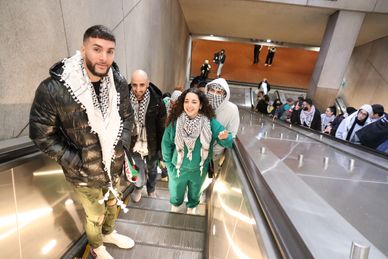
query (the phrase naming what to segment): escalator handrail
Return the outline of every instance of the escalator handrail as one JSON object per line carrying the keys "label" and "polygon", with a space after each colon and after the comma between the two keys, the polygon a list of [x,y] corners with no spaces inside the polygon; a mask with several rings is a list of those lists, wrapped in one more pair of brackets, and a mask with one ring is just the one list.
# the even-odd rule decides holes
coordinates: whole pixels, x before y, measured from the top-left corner
{"label": "escalator handrail", "polygon": [[39,150],[34,144],[32,141],[28,141],[30,142],[23,143],[9,147],[4,148],[0,150],[0,165],[11,162],[13,160],[32,154],[38,152]]}

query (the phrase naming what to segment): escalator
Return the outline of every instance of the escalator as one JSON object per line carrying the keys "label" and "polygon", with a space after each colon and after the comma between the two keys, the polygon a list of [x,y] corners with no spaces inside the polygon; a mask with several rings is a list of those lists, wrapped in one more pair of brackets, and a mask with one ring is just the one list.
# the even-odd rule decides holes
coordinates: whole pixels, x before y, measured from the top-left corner
{"label": "escalator", "polygon": [[[148,197],[144,191],[140,203],[132,203],[128,198],[128,186],[122,186],[129,209],[129,213],[120,212],[116,225],[118,232],[128,235],[136,241],[135,247],[129,250],[120,249],[108,244],[106,249],[116,258],[235,258],[242,254],[252,258],[264,247],[263,243],[259,244],[255,228],[256,224],[246,203],[238,177],[234,175],[236,170],[242,170],[228,154],[221,173],[225,177],[233,177],[225,187],[233,191],[224,192],[220,185],[211,184],[203,196],[197,210],[197,215],[186,215],[184,204],[178,213],[170,212],[169,195],[166,183],[158,181],[157,186],[158,198]],[[0,248],[5,258],[93,258],[89,252],[82,225],[84,214],[82,208],[75,198],[71,186],[65,181],[62,171],[56,163],[39,152],[22,156],[0,165],[0,192],[3,198],[2,203],[8,207],[0,212]],[[246,238],[247,242],[238,248],[234,246]]]}
{"label": "escalator", "polygon": [[187,215],[183,206],[180,207],[180,212],[176,213],[170,212],[169,194],[168,192],[167,183],[158,181],[156,189],[158,197],[154,198],[149,197],[143,189],[142,197],[139,203],[134,203],[128,200],[128,206],[129,210],[126,214],[121,212],[116,222],[116,230],[120,233],[127,235],[134,239],[136,244],[135,247],[129,250],[120,249],[111,245],[107,245],[107,251],[115,258],[203,258],[206,236],[206,203],[200,203],[198,207],[198,215]]}
{"label": "escalator", "polygon": [[[219,178],[208,188],[199,208],[199,215],[185,215],[183,206],[180,213],[170,213],[167,185],[160,181],[157,186],[158,198],[150,198],[144,193],[140,203],[135,204],[128,201],[129,212],[125,215],[121,212],[117,221],[117,230],[135,239],[136,245],[133,249],[123,250],[107,244],[107,249],[116,258],[336,258],[348,258],[351,250],[352,242],[360,242],[369,246],[369,258],[387,258],[388,227],[386,223],[388,191],[388,163],[386,158],[309,131],[270,119],[240,108],[241,125],[233,148],[227,151]],[[6,148],[12,159],[5,157],[0,166],[0,192],[1,196],[0,227],[0,244],[1,258],[82,258],[92,258],[85,247],[87,242],[82,229],[83,212],[57,164],[34,149],[29,154],[25,148],[21,154]],[[127,196],[129,191],[126,185],[122,187]]]}

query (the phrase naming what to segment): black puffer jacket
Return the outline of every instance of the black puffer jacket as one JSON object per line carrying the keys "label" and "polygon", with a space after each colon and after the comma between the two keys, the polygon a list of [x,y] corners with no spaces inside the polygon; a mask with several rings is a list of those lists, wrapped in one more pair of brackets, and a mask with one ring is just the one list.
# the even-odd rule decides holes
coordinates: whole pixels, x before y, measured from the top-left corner
{"label": "black puffer jacket", "polygon": [[[98,188],[107,187],[109,180],[107,173],[103,170],[101,146],[98,137],[95,133],[91,133],[91,128],[88,123],[87,113],[72,97],[64,85],[60,82],[60,78],[63,71],[63,62],[59,62],[50,69],[50,77],[46,79],[41,83],[36,91],[35,96],[30,113],[30,137],[40,150],[55,160],[62,166],[66,179],[73,184]],[[114,63],[112,66],[116,90],[120,95],[120,103],[119,112],[123,122],[123,131],[121,137],[115,148],[116,156],[111,165],[111,173],[113,182],[116,182],[121,173],[124,159],[123,145],[128,151],[130,146],[130,141],[133,124],[133,111],[130,104],[127,83],[125,79],[119,72],[117,65]]]}
{"label": "black puffer jacket", "polygon": [[[147,143],[149,156],[153,156],[157,154],[161,149],[161,142],[165,128],[166,110],[164,103],[162,99],[162,92],[155,85],[150,82],[149,84],[150,98],[149,104],[147,109],[145,121],[146,127],[147,139]],[[132,136],[131,147],[131,151],[132,151],[137,139],[137,136]],[[129,83],[129,91],[131,91],[131,86]]]}

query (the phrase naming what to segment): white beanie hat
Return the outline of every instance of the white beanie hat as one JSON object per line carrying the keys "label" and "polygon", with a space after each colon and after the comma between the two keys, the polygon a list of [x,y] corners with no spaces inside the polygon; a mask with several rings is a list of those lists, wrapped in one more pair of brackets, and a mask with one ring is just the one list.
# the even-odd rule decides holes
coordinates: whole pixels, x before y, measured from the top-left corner
{"label": "white beanie hat", "polygon": [[359,109],[360,111],[361,109],[367,112],[369,117],[371,115],[373,114],[373,110],[371,105],[367,104],[362,105]]}

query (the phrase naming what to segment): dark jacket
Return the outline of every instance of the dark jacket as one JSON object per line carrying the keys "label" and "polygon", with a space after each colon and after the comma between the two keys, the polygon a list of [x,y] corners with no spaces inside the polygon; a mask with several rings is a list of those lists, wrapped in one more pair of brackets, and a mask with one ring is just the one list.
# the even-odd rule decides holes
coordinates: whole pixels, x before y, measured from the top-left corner
{"label": "dark jacket", "polygon": [[[314,130],[321,131],[321,118],[320,113],[318,109],[315,109],[315,113],[314,113],[312,122],[311,123],[310,128]],[[301,125],[305,127],[309,127],[304,123],[303,125],[301,124],[300,115],[302,110],[301,109],[297,110],[294,109],[292,112],[291,117],[291,123],[294,124]]]}
{"label": "dark jacket", "polygon": [[[166,112],[166,108],[162,99],[162,92],[155,85],[150,82],[149,88],[150,94],[150,99],[147,110],[145,120],[145,124],[147,136],[147,144],[149,156],[153,156],[157,154],[161,149],[161,143],[165,127]],[[130,150],[132,152],[138,136],[132,136],[131,146]],[[131,86],[129,83],[129,91],[131,91]]]}
{"label": "dark jacket", "polygon": [[[318,109],[315,109],[315,113],[314,113],[312,122],[311,123],[310,128],[317,131],[321,131],[321,118],[320,113]],[[302,126],[308,127],[305,123]],[[300,119],[299,117],[299,124],[301,124]]]}
{"label": "dark jacket", "polygon": [[[55,64],[50,70],[50,77],[46,79],[41,83],[36,91],[35,96],[30,113],[30,137],[40,150],[55,160],[61,165],[67,180],[76,185],[85,185],[90,187],[99,188],[108,186],[109,180],[107,173],[103,170],[101,146],[97,134],[91,132],[91,128],[88,123],[88,117],[86,111],[74,100],[64,84],[60,81],[60,77],[63,71],[63,63],[62,61]],[[114,62],[112,67],[116,90],[120,97],[120,103],[119,112],[123,122],[123,130],[120,138],[115,148],[116,155],[114,160],[111,165],[112,182],[116,182],[121,173],[124,159],[124,151],[123,146],[128,150],[130,146],[130,135],[133,125],[133,111],[130,105],[128,88],[126,80],[119,72],[118,68]]]}
{"label": "dark jacket", "polygon": [[377,149],[378,146],[384,142],[388,140],[388,115],[385,115],[384,117],[379,120],[369,124],[359,130],[355,133],[359,139],[362,145],[375,149]]}
{"label": "dark jacket", "polygon": [[267,107],[268,109],[268,103],[263,99],[262,99],[257,103],[256,110],[259,112],[264,114],[268,114]]}

